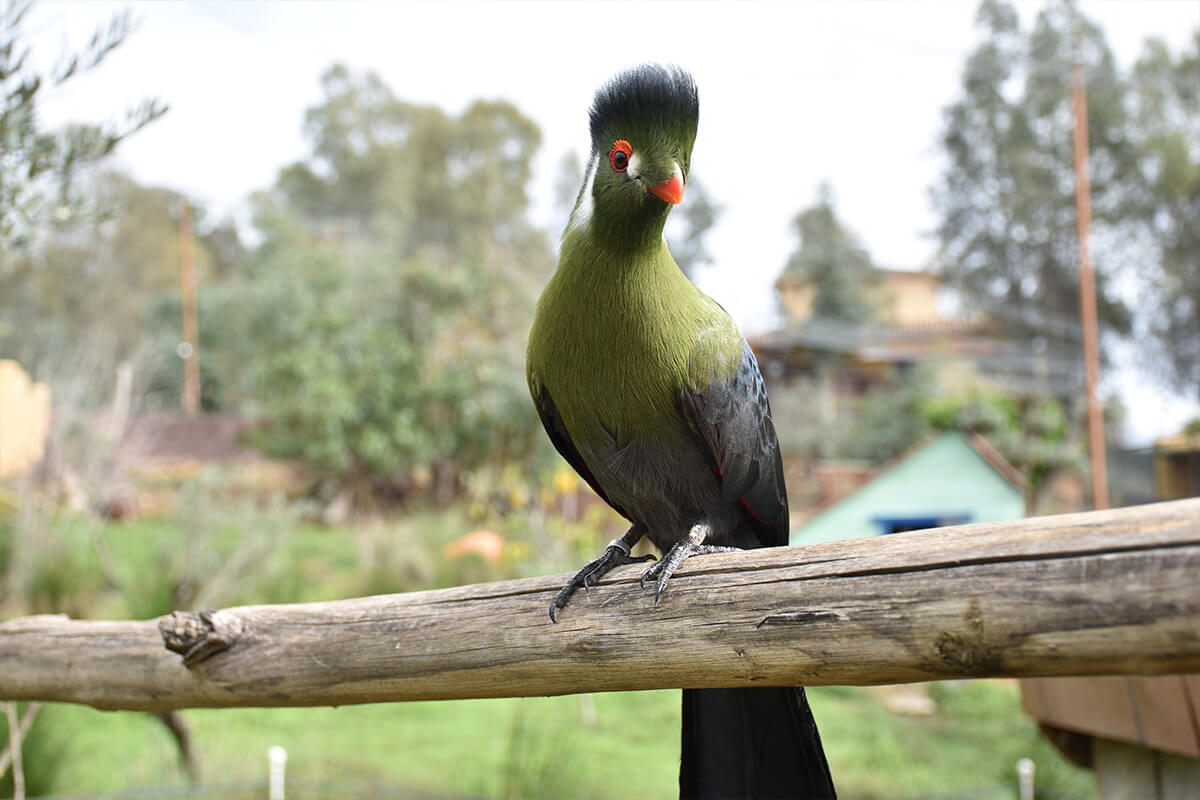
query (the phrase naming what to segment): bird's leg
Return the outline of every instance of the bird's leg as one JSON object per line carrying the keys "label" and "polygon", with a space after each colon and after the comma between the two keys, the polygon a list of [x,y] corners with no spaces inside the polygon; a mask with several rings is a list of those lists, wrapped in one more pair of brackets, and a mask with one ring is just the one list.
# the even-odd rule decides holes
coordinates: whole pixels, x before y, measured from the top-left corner
{"label": "bird's leg", "polygon": [[590,585],[616,566],[653,560],[655,556],[649,555],[634,557],[631,554],[632,547],[646,534],[646,528],[640,522],[635,522],[622,536],[611,541],[601,555],[584,566],[555,596],[550,607],[550,619],[555,623],[558,609],[563,608],[572,594],[582,586],[586,591]]}
{"label": "bird's leg", "polygon": [[688,533],[669,550],[663,557],[644,572],[640,579],[640,585],[644,589],[646,580],[656,580],[655,601],[656,605],[674,571],[688,558],[693,555],[736,551],[742,549],[737,547],[708,545],[703,543],[713,530],[707,522],[701,522],[692,526]]}

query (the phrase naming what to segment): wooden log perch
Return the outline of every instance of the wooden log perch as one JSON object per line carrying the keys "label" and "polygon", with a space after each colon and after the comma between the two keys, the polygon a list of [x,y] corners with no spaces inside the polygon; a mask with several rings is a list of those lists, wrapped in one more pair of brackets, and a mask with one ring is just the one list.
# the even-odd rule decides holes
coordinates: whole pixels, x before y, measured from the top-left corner
{"label": "wooden log perch", "polygon": [[546,614],[552,595],[569,576],[563,575],[323,603],[241,607],[141,621],[78,621],[56,616],[21,617],[0,625],[0,700],[67,701],[108,709],[164,710],[189,707],[308,706],[428,699],[548,695],[594,691],[768,685],[862,685],[971,677],[1200,672],[1200,498],[1117,510],[962,526],[845,542],[694,557],[677,572],[659,603],[638,587],[639,566],[620,567],[586,593],[577,594],[553,625]]}

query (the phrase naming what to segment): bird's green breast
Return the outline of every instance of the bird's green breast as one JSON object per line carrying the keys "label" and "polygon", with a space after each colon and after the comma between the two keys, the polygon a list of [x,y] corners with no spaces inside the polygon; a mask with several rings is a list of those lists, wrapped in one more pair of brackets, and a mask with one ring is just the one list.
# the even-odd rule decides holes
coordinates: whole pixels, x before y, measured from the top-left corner
{"label": "bird's green breast", "polygon": [[540,298],[528,348],[528,378],[535,394],[543,387],[548,390],[572,438],[581,446],[607,439],[621,446],[633,440],[661,436],[686,426],[679,409],[680,390],[685,386],[702,391],[714,378],[734,371],[744,342],[734,324],[717,304],[697,289],[677,267],[664,240],[634,251],[614,252],[595,245],[584,230],[565,236],[559,267]]}

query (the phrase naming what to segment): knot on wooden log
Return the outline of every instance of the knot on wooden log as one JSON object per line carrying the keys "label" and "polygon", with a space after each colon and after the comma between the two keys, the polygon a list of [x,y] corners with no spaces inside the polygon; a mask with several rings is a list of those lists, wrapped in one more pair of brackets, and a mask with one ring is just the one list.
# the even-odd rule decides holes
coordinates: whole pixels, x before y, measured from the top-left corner
{"label": "knot on wooden log", "polygon": [[158,627],[166,648],[182,656],[185,666],[192,667],[232,647],[242,634],[242,622],[236,614],[209,609],[205,609],[197,613],[176,611],[158,619]]}
{"label": "knot on wooden log", "polygon": [[964,627],[958,631],[944,631],[937,636],[934,643],[936,651],[945,664],[967,675],[986,674],[1003,671],[1003,654],[1001,648],[985,634],[983,614],[978,599],[972,598],[963,617]]}

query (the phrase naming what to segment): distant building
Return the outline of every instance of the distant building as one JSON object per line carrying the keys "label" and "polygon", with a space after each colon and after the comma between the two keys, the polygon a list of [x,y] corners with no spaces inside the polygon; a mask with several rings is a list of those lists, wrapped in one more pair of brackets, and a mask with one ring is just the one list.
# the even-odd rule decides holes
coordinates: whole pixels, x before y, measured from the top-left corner
{"label": "distant building", "polygon": [[[895,327],[914,327],[941,323],[946,321],[939,309],[940,278],[932,272],[889,269],[879,269],[878,274],[879,280],[869,291],[868,298],[880,312],[879,322]],[[785,272],[774,282],[786,320],[790,326],[811,319],[815,288],[802,277],[793,272]]]}
{"label": "distant building", "polygon": [[193,467],[204,464],[260,461],[264,457],[244,440],[256,423],[250,419],[231,415],[209,414],[189,415],[160,413],[128,417],[124,422],[119,441],[119,452],[122,462],[133,469],[151,469]]}
{"label": "distant building", "polygon": [[1154,485],[1156,495],[1161,499],[1178,499],[1200,495],[1200,433],[1190,433],[1184,432],[1155,441],[1153,455]]}
{"label": "distant building", "polygon": [[804,544],[851,539],[954,524],[1017,519],[1025,517],[1025,479],[980,435],[949,432],[931,438],[915,446],[886,465],[867,483],[792,530],[790,544]]}
{"label": "distant building", "polygon": [[976,385],[989,384],[1012,391],[1057,397],[1069,401],[1081,392],[1081,359],[1055,358],[1048,352],[1045,340],[1038,337],[1011,337],[1003,325],[980,319],[969,319],[949,312],[940,277],[932,272],[881,269],[867,296],[876,309],[876,318],[867,325],[812,317],[815,288],[802,277],[785,271],[775,283],[785,320],[782,328],[751,338],[751,344],[775,397],[795,390],[803,395],[806,406],[812,406],[806,421],[827,424],[853,417],[858,412],[860,398],[872,389],[887,386],[920,364],[926,365],[939,393],[954,393]]}

